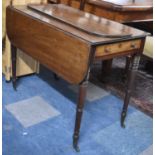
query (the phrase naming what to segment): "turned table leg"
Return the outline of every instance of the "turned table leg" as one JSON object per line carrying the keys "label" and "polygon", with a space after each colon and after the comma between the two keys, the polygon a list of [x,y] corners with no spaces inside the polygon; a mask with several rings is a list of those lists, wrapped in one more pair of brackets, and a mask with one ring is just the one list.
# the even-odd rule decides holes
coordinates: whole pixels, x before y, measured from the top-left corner
{"label": "turned table leg", "polygon": [[17,48],[13,45],[11,43],[11,52],[12,66],[12,82],[14,90],[16,90],[16,62],[17,52]]}
{"label": "turned table leg", "polygon": [[126,76],[128,73],[129,68],[131,59],[131,55],[128,55],[126,58],[125,71]]}
{"label": "turned table leg", "polygon": [[81,122],[83,110],[85,99],[86,95],[86,91],[88,83],[88,81],[83,82],[81,85],[80,83],[79,90],[79,96],[77,106],[76,113],[76,117],[75,126],[73,138],[73,146],[78,153],[80,151],[78,146],[78,142],[80,129]]}
{"label": "turned table leg", "polygon": [[112,63],[113,59],[108,59],[110,60],[106,60],[102,61],[102,76],[107,76],[111,73],[112,67]]}
{"label": "turned table leg", "polygon": [[130,64],[132,56],[131,58],[131,55],[128,55],[126,58],[125,67],[124,72],[122,77],[122,81],[125,82],[127,78]]}
{"label": "turned table leg", "polygon": [[140,59],[140,55],[134,55],[131,57],[130,66],[129,64],[128,79],[126,93],[124,101],[124,103],[121,115],[121,126],[124,127],[125,127],[125,126],[124,122],[126,117],[127,111],[128,106],[131,94],[132,88],[134,84],[134,80],[138,69]]}

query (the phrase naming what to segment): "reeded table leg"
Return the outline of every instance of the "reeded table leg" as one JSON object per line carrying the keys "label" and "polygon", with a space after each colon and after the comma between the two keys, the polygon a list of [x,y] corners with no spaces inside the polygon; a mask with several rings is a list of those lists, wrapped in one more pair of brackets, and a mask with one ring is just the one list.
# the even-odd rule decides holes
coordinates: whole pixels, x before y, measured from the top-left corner
{"label": "reeded table leg", "polygon": [[79,96],[77,106],[76,113],[76,117],[75,126],[73,138],[73,146],[78,153],[80,151],[78,146],[78,142],[80,129],[81,122],[83,110],[84,103],[86,95],[86,90],[88,83],[88,81],[86,81],[82,83],[79,87]]}
{"label": "reeded table leg", "polygon": [[106,60],[102,61],[102,76],[107,76],[111,73],[112,67],[112,63],[113,59],[108,59],[110,60]]}
{"label": "reeded table leg", "polygon": [[131,60],[131,55],[129,55],[126,57],[126,61],[124,73],[122,79],[124,81],[126,81],[128,74],[130,64]]}
{"label": "reeded table leg", "polygon": [[128,55],[126,58],[125,73],[127,74],[129,69],[131,59],[131,55]]}
{"label": "reeded table leg", "polygon": [[121,126],[124,127],[125,127],[124,121],[125,121],[127,110],[131,94],[132,89],[134,82],[134,78],[135,80],[136,73],[138,69],[140,59],[140,55],[133,55],[131,59],[130,65],[129,65],[128,80],[126,93],[123,107],[121,117]]}
{"label": "reeded table leg", "polygon": [[16,58],[17,52],[17,48],[11,44],[11,51],[12,65],[12,81],[14,90],[16,90]]}

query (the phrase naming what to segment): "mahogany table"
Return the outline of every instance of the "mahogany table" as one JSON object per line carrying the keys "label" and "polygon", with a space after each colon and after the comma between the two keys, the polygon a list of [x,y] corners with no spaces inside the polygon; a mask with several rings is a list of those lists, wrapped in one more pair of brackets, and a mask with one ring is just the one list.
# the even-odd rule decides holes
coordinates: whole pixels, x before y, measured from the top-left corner
{"label": "mahogany table", "polygon": [[70,83],[79,85],[79,96],[77,104],[75,127],[73,137],[73,147],[79,152],[78,144],[79,134],[84,104],[88,82],[90,68],[94,61],[105,60],[116,57],[130,55],[131,57],[129,71],[127,88],[121,115],[121,126],[124,127],[124,122],[126,115],[134,79],[137,71],[141,53],[142,53],[145,41],[146,33],[142,31],[102,18],[96,16],[61,4],[52,5],[48,4],[49,5],[37,5],[21,6],[15,7],[11,6],[7,7],[6,14],[6,19],[7,33],[11,43],[12,59],[12,80],[14,89],[16,89],[16,50],[18,48],[37,60],[42,64]]}

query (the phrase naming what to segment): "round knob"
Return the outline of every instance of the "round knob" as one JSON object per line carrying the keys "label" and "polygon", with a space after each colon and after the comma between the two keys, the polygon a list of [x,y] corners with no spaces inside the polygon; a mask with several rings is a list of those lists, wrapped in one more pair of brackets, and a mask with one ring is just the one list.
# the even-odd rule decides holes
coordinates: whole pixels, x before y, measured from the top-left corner
{"label": "round knob", "polygon": [[109,53],[111,51],[109,49],[105,48],[105,53]]}
{"label": "round knob", "polygon": [[122,43],[121,42],[118,46],[120,49],[122,47]]}
{"label": "round knob", "polygon": [[135,43],[131,43],[131,48],[136,48],[137,47]]}

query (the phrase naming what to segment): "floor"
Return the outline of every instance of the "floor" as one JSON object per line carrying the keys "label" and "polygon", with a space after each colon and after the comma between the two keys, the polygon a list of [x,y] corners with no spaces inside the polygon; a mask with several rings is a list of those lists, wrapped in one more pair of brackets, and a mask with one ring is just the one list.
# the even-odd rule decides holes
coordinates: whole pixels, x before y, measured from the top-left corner
{"label": "floor", "polygon": [[125,129],[121,128],[119,120],[123,102],[122,99],[112,94],[111,92],[97,86],[90,82],[88,88],[88,93],[84,110],[80,138],[79,140],[80,152],[76,153],[72,147],[72,137],[74,126],[76,102],[77,98],[77,86],[70,85],[61,79],[55,80],[52,73],[42,70],[40,75],[32,75],[24,77],[18,79],[17,91],[14,91],[11,83],[6,83],[4,77],[3,78],[3,134],[3,155],[77,155],[75,154],[84,155],[152,155],[152,149],[153,123],[152,118],[139,110],[133,106],[129,106]]}

